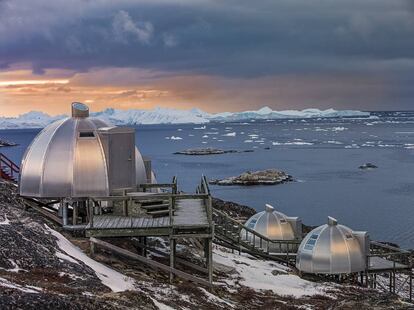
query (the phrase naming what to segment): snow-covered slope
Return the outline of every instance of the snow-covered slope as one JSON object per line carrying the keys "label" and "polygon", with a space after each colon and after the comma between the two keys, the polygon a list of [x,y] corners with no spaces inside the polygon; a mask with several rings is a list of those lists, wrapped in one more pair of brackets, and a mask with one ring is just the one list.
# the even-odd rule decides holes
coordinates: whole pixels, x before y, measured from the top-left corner
{"label": "snow-covered slope", "polygon": [[[343,117],[369,117],[371,113],[352,110],[339,110],[329,109],[325,110],[313,109],[307,109],[300,111],[295,110],[275,111],[268,107],[264,107],[256,111],[230,112],[226,112],[215,114],[210,114],[199,109],[183,110],[163,108],[158,107],[152,110],[118,110],[110,108],[99,112],[92,113],[91,116],[98,117],[107,121],[115,125],[157,124],[178,124],[189,123],[200,124],[207,123],[211,121],[239,121],[253,119],[276,119],[299,118],[320,118]],[[15,128],[42,128],[54,121],[66,117],[65,115],[51,116],[42,112],[33,111],[21,115],[15,118],[0,117],[0,129]]]}

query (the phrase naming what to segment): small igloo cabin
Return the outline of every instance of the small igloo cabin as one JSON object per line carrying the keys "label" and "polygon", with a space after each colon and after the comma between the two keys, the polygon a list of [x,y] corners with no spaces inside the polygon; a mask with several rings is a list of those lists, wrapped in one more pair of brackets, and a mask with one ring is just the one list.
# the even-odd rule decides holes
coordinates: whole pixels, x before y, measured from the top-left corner
{"label": "small igloo cabin", "polygon": [[139,151],[135,146],[135,132],[133,128],[111,126],[104,121],[96,118],[89,117],[89,109],[85,104],[74,102],[72,106],[72,116],[56,121],[45,128],[38,134],[26,151],[22,161],[19,188],[20,196],[43,198],[77,198],[95,196],[110,196],[113,192],[134,187],[139,184],[152,182],[152,173],[150,169],[150,164],[145,163]]}
{"label": "small igloo cabin", "polygon": [[338,224],[336,219],[328,216],[328,223],[318,227],[313,230],[305,237],[301,243],[297,254],[296,267],[299,271],[306,273],[321,274],[347,274],[364,271],[366,268],[367,256],[369,252],[369,237],[367,232],[359,232],[353,231],[349,228],[343,225]]}
{"label": "small igloo cabin", "polygon": [[[272,240],[286,241],[295,240],[302,240],[302,223],[300,218],[296,217],[289,217],[282,213],[274,210],[273,206],[266,204],[265,206],[265,210],[257,213],[250,218],[248,220],[245,224],[247,227]],[[241,238],[246,239],[253,244],[253,234],[242,230],[241,233]],[[283,250],[285,246],[282,246],[274,244],[269,244],[269,252],[273,252]],[[260,240],[254,237],[256,246],[260,246]],[[262,242],[261,246],[266,250],[267,245]]]}

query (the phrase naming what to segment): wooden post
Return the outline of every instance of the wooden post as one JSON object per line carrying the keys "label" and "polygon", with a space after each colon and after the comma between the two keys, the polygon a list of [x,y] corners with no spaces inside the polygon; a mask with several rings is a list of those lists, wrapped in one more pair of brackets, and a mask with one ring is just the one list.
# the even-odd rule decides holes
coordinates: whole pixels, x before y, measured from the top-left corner
{"label": "wooden post", "polygon": [[96,251],[96,247],[94,242],[90,241],[89,240],[90,248],[90,256],[93,257],[95,255]]}
{"label": "wooden post", "polygon": [[174,239],[170,237],[170,283],[171,285],[174,278],[174,274],[172,270],[173,269],[175,268],[175,264],[176,248],[176,239]]}
{"label": "wooden post", "polygon": [[389,291],[392,292],[392,272],[390,272],[389,275]]}
{"label": "wooden post", "polygon": [[87,204],[88,202],[89,214],[89,219],[90,227],[93,228],[93,221],[95,213],[94,210],[94,202],[89,199],[88,198]]}
{"label": "wooden post", "polygon": [[73,225],[77,225],[78,210],[79,206],[79,202],[77,201],[73,203],[73,204],[72,221]]}
{"label": "wooden post", "polygon": [[213,281],[213,267],[212,248],[212,238],[206,238],[204,242],[204,251],[206,262],[206,266],[208,270],[208,281],[211,285]]}
{"label": "wooden post", "polygon": [[[123,200],[122,202],[123,206],[123,214],[124,216],[128,216],[128,209],[127,200]],[[123,196],[126,196],[126,190],[123,190]]]}

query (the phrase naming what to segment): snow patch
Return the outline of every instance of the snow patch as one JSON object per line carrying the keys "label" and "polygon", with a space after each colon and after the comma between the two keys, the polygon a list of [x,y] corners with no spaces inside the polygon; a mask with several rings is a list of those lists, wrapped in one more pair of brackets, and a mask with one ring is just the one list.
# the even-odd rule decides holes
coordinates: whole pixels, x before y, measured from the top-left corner
{"label": "snow patch", "polygon": [[8,219],[6,215],[4,215],[4,220],[0,222],[0,225],[10,225],[10,221]]}
{"label": "snow patch", "polygon": [[37,288],[33,286],[27,287],[12,283],[6,279],[0,277],[0,287],[12,288],[27,293],[31,293],[35,294],[40,293],[38,292],[42,290],[39,288]]}
{"label": "snow patch", "polygon": [[151,299],[154,303],[156,307],[158,307],[159,310],[173,310],[175,309],[167,305],[162,303],[151,297],[150,297]]}
{"label": "snow patch", "polygon": [[258,291],[265,290],[271,290],[277,294],[287,296],[293,296],[297,298],[304,296],[317,295],[324,294],[324,284],[312,282],[302,279],[298,275],[289,274],[290,270],[286,267],[276,263],[263,260],[256,260],[245,254],[239,255],[221,251],[218,247],[214,249],[213,257],[214,262],[234,268],[239,274],[241,278],[238,283]]}
{"label": "snow patch", "polygon": [[135,289],[134,284],[134,280],[94,260],[89,257],[80,249],[74,245],[62,235],[58,232],[46,226],[47,230],[54,236],[57,238],[57,243],[60,249],[64,252],[74,260],[81,261],[94,270],[97,276],[105,286],[109,287],[113,292],[118,292]]}

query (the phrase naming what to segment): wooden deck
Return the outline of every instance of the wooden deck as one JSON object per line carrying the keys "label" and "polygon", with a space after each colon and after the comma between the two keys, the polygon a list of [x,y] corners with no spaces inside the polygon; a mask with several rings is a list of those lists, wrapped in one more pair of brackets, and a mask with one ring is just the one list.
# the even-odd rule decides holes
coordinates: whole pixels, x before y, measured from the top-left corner
{"label": "wooden deck", "polygon": [[211,225],[208,219],[207,209],[204,203],[204,199],[181,199],[177,198],[174,205],[174,210],[172,216],[152,217],[140,217],[112,215],[97,215],[93,216],[93,221],[88,224],[86,228],[86,233],[88,237],[131,236],[169,236],[173,230],[183,233],[187,230],[200,230],[204,233],[211,234]]}

